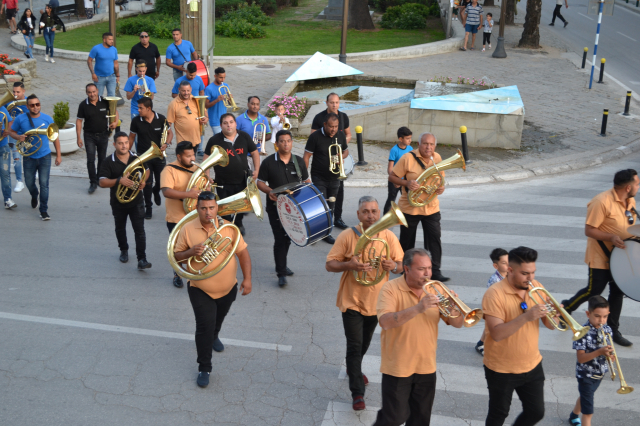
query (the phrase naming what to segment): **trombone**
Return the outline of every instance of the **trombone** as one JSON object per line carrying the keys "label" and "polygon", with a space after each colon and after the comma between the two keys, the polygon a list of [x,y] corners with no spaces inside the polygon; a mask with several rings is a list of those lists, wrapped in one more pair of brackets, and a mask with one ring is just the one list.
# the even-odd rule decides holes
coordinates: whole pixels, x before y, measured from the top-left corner
{"label": "trombone", "polygon": [[603,343],[603,346],[611,346],[612,350],[612,355],[610,356],[606,356],[607,362],[609,366],[609,370],[611,375],[611,380],[615,382],[616,374],[616,369],[615,369],[612,361],[612,357],[615,359],[616,364],[618,373],[620,377],[620,387],[617,392],[619,394],[627,394],[633,392],[634,388],[627,385],[623,375],[613,342],[612,337],[609,333],[605,332],[601,326],[597,331],[599,339],[601,339]]}
{"label": "trombone", "polygon": [[[151,98],[153,94],[150,91],[147,85],[145,77],[143,77],[145,76],[141,77],[137,80],[136,84],[138,87],[138,93],[139,95],[144,97]],[[142,80],[142,84],[140,84],[141,79]]]}
{"label": "trombone", "polygon": [[329,152],[329,169],[331,173],[339,175],[338,179],[343,180],[348,179],[344,171],[344,162],[342,149],[338,141],[335,137],[335,142],[329,146],[328,150]]}
{"label": "trombone", "polygon": [[[423,286],[423,291],[427,294],[429,288],[432,288],[435,292],[439,300],[438,305],[438,309],[443,317],[453,319],[463,315],[465,327],[471,327],[477,324],[483,317],[483,313],[482,309],[471,309],[457,297],[454,294],[446,285],[439,281],[427,279],[425,284]],[[454,309],[458,310],[459,314],[453,314]]]}
{"label": "trombone", "polygon": [[224,106],[227,108],[232,108],[233,111],[236,111],[238,108],[228,86],[221,85],[219,88],[219,94],[223,96],[224,96],[223,101]]}
{"label": "trombone", "polygon": [[[535,304],[542,304],[547,310],[546,316],[555,329],[563,332],[570,328],[573,334],[572,340],[576,341],[584,337],[589,332],[589,327],[583,327],[567,312],[547,290],[541,287],[535,287],[531,281],[528,281],[528,285],[532,287],[529,292],[529,296]],[[561,319],[556,320],[556,315],[561,315]],[[533,296],[538,296],[540,300],[538,300]]]}

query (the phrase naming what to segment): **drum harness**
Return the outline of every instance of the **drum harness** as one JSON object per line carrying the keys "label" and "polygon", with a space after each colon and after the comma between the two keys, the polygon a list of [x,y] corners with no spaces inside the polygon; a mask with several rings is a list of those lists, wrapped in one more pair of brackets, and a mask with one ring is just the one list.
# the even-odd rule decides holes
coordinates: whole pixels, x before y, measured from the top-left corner
{"label": "drum harness", "polygon": [[[168,166],[178,170],[192,174],[195,173],[192,171],[177,165],[171,164],[168,165]],[[185,201],[182,199],[180,199],[180,201]]]}

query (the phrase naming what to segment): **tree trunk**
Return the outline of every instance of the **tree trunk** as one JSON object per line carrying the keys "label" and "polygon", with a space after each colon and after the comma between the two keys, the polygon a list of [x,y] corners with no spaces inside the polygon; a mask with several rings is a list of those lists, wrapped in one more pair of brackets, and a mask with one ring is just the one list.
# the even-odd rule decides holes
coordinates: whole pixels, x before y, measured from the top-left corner
{"label": "tree trunk", "polygon": [[483,4],[484,7],[491,6],[495,6],[494,0],[485,0]]}
{"label": "tree trunk", "polygon": [[84,0],[75,0],[75,5],[79,16],[85,16],[85,9]]}
{"label": "tree trunk", "polygon": [[506,4],[505,21],[505,25],[515,25],[515,21],[516,4],[516,0],[501,0],[507,2]]}
{"label": "tree trunk", "polygon": [[349,22],[348,29],[365,30],[371,30],[375,29],[371,16],[369,12],[368,0],[349,0]]}
{"label": "tree trunk", "polygon": [[528,0],[527,3],[524,27],[518,47],[538,48],[540,47],[539,42],[540,40],[539,27],[541,16],[541,12],[542,0]]}

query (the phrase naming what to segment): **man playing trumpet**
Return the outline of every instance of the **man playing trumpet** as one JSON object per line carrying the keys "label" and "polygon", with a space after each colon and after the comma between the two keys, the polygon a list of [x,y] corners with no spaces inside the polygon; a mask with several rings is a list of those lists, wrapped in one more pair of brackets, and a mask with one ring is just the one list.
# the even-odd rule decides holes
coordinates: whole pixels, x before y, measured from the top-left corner
{"label": "man playing trumpet", "polygon": [[[387,229],[369,237],[382,239],[389,245],[389,258],[382,258],[379,268],[374,269],[370,263],[363,263],[360,256],[354,256],[356,245],[362,234],[380,219],[380,210],[377,200],[371,196],[364,196],[359,199],[357,215],[361,225],[341,232],[328,255],[325,267],[328,272],[342,273],[336,304],[342,313],[342,318],[347,345],[346,356],[346,366],[354,410],[365,410],[364,393],[368,381],[361,371],[362,360],[367,351],[377,324],[376,307],[379,293],[384,283],[388,281],[389,273],[400,273],[402,269],[402,258],[404,254],[394,233]],[[378,284],[366,286],[357,282],[354,273],[364,272],[368,280],[373,280],[378,272],[385,275]],[[374,248],[377,254],[381,253],[384,246],[382,242],[375,241],[368,245],[365,249]]]}
{"label": "man playing trumpet", "polygon": [[[132,121],[135,116],[139,115],[139,110],[138,106],[140,99],[147,98],[153,99],[155,93],[157,93],[155,82],[151,77],[146,76],[147,66],[146,61],[140,59],[136,64],[136,75],[128,78],[124,88],[128,100],[131,100],[131,107],[130,112]],[[144,152],[142,149],[140,152]]]}

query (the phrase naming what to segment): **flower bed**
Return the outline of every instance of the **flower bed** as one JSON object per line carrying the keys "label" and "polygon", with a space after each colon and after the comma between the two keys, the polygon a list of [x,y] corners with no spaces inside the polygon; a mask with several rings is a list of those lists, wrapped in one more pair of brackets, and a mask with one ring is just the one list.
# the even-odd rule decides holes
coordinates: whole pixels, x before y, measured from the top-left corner
{"label": "flower bed", "polygon": [[15,71],[11,69],[7,69],[7,65],[12,65],[17,63],[21,61],[20,59],[16,58],[11,58],[6,54],[0,54],[0,75],[15,75],[16,73]]}
{"label": "flower bed", "polygon": [[267,117],[271,117],[275,116],[275,103],[282,103],[286,111],[284,113],[286,117],[302,120],[307,110],[307,98],[299,98],[296,96],[291,96],[284,93],[280,96],[275,96],[268,105]]}

